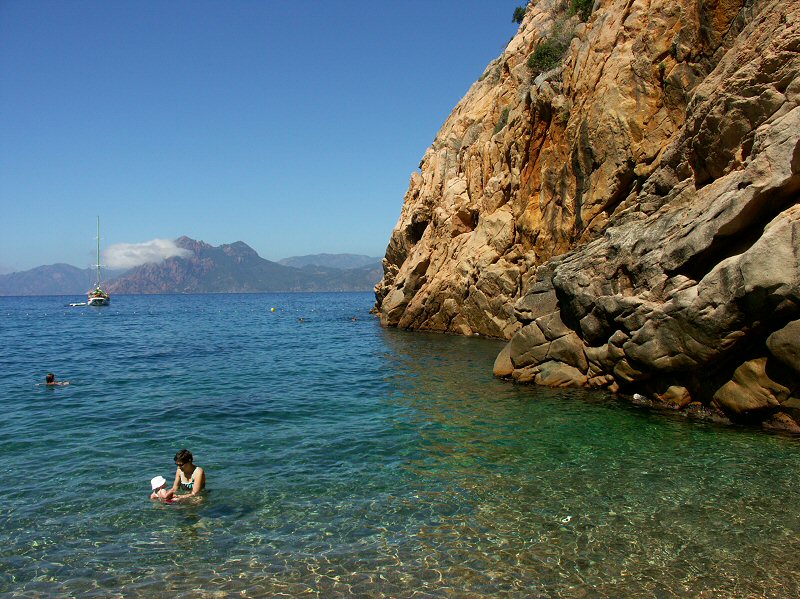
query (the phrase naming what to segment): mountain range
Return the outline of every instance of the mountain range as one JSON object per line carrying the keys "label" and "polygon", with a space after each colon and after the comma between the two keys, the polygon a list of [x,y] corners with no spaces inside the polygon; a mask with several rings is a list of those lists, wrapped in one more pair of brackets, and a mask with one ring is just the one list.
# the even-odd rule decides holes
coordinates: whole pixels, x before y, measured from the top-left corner
{"label": "mountain range", "polygon": [[[92,268],[81,269],[64,263],[50,265],[40,266],[29,270],[0,275],[0,296],[13,295],[21,296],[42,295],[83,294],[92,286],[96,279],[96,269]],[[108,272],[105,277],[110,280],[119,276],[121,272]]]}
{"label": "mountain range", "polygon": [[[323,254],[288,258],[278,263],[261,258],[252,248],[242,241],[215,246],[184,236],[175,241],[178,246],[191,252],[187,257],[170,257],[158,263],[148,263],[123,272],[103,271],[105,288],[112,294],[203,293],[313,291],[371,291],[382,275],[381,259],[351,254]],[[0,276],[0,295],[61,295],[84,294],[95,281],[94,269],[81,269],[65,264],[55,264]]]}
{"label": "mountain range", "polygon": [[291,257],[277,261],[280,264],[297,268],[302,268],[310,266],[326,267],[345,270],[350,269],[356,269],[366,267],[374,267],[376,263],[381,263],[381,258],[377,258],[363,255],[351,254],[324,254],[319,254]]}

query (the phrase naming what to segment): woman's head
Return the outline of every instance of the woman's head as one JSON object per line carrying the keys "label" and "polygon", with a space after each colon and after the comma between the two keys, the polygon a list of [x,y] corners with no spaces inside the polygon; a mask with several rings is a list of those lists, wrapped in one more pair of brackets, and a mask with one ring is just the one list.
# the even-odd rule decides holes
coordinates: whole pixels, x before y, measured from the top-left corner
{"label": "woman's head", "polygon": [[193,463],[193,458],[192,453],[187,449],[182,449],[176,453],[174,460],[177,466],[181,466],[186,463]]}
{"label": "woman's head", "polygon": [[55,381],[55,377],[54,373],[47,373],[46,376],[46,382],[48,383],[52,383]]}

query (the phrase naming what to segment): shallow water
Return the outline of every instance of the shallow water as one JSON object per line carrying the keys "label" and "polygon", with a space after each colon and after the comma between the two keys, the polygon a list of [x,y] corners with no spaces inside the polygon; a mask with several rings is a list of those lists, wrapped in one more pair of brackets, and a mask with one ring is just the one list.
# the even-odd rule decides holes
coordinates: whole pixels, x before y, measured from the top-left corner
{"label": "shallow water", "polygon": [[[799,596],[800,506],[797,481],[800,447],[795,439],[654,414],[601,394],[522,387],[491,378],[492,363],[502,344],[495,341],[383,330],[369,313],[372,294],[260,294],[256,295],[118,296],[108,308],[65,308],[74,298],[0,298],[0,402],[0,461],[6,477],[0,491],[0,593],[6,596],[170,596],[570,597]],[[187,446],[207,471],[209,492],[201,502],[164,505],[148,501],[150,477],[174,477],[173,454]],[[60,389],[37,386],[48,370],[73,383]]]}

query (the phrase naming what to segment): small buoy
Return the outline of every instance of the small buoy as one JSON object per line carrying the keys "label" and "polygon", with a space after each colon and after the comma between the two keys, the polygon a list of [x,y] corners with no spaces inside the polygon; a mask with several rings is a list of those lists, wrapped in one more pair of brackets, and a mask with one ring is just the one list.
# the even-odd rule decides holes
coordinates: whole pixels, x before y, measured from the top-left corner
{"label": "small buoy", "polygon": [[271,312],[275,312],[275,308],[273,306],[271,309]]}

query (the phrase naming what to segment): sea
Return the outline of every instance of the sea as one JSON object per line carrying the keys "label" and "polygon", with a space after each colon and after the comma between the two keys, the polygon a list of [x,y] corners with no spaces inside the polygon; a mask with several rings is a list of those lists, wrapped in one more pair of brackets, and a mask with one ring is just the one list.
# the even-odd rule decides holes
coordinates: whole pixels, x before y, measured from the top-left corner
{"label": "sea", "polygon": [[[0,473],[0,597],[800,597],[800,443],[797,438],[699,421],[646,409],[601,392],[545,389],[494,379],[491,370],[502,341],[385,329],[370,312],[375,297],[368,293],[263,294],[114,296],[110,307],[69,307],[78,297],[0,297]],[[207,491],[197,500],[166,504],[149,500],[151,477],[175,478],[174,454],[186,447],[207,473]],[[69,386],[42,386],[47,371]]]}

